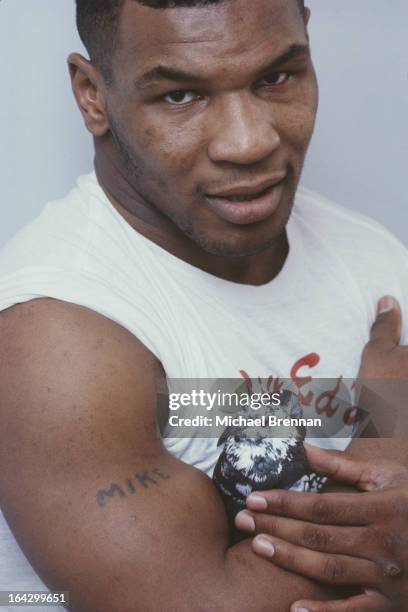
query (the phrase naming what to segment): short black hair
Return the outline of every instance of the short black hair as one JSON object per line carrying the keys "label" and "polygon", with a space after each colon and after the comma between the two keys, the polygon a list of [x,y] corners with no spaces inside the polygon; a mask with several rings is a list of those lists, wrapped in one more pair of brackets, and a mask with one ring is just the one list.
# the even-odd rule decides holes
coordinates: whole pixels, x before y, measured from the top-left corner
{"label": "short black hair", "polygon": [[[80,37],[88,52],[91,60],[100,72],[108,84],[112,82],[112,58],[119,43],[119,26],[120,16],[125,0],[76,0],[76,14],[77,26]],[[133,0],[141,4],[157,9],[164,9],[182,7],[205,6],[221,3],[226,0]],[[304,10],[304,0],[297,0],[300,8]]]}

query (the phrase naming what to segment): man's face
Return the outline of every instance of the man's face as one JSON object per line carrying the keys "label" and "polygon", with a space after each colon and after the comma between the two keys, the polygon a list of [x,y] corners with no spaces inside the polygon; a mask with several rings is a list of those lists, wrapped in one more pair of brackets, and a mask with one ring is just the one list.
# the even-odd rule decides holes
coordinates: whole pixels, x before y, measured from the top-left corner
{"label": "man's face", "polygon": [[310,57],[304,21],[295,0],[228,0],[218,5],[160,10],[149,8],[131,0],[126,0],[121,19],[121,44],[113,60],[114,84],[107,90],[106,101],[112,132],[126,170],[127,179],[145,202],[159,210],[205,251],[222,256],[243,256],[258,253],[272,245],[282,234],[290,213],[306,152],[313,130],[317,105],[317,85]]}

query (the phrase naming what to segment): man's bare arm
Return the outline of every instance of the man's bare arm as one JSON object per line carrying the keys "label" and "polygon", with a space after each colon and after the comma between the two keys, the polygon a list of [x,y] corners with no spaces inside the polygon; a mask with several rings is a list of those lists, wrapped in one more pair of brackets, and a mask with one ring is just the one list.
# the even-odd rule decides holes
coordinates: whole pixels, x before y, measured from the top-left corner
{"label": "man's bare arm", "polygon": [[52,300],[38,300],[12,308],[0,315],[1,349],[0,389],[1,461],[0,504],[14,534],[37,572],[51,589],[70,591],[74,612],[124,612],[169,610],[186,611],[285,611],[295,598],[306,597],[321,599],[333,594],[312,582],[271,566],[251,552],[249,540],[230,547],[226,517],[222,503],[211,481],[205,474],[179,461],[165,450],[158,432],[155,413],[155,379],[161,366],[148,350],[122,327],[84,308]]}

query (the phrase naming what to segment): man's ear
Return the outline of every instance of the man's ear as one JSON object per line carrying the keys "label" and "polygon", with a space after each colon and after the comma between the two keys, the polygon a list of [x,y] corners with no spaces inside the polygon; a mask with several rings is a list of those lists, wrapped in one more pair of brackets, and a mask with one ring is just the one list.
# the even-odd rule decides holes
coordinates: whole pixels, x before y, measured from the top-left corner
{"label": "man's ear", "polygon": [[305,7],[303,13],[304,25],[305,23],[306,34],[308,42],[309,42],[309,36],[308,25],[310,20],[311,14],[311,10],[307,7]]}
{"label": "man's ear", "polygon": [[73,53],[68,58],[68,63],[73,92],[78,106],[84,119],[87,128],[94,136],[99,137],[104,136],[109,130],[109,126],[106,113],[103,93],[101,85],[101,78],[97,73],[91,62],[78,53]]}

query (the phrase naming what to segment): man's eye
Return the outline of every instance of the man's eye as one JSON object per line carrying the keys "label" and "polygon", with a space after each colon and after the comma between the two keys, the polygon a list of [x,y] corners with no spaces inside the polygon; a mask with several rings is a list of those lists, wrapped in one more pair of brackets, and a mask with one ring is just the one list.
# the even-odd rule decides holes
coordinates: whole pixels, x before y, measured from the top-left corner
{"label": "man's eye", "polygon": [[191,102],[197,98],[197,94],[191,91],[182,90],[178,90],[170,93],[164,96],[164,101],[170,104],[175,106],[187,104]]}
{"label": "man's eye", "polygon": [[290,77],[290,73],[286,72],[281,72],[277,73],[273,73],[263,78],[261,81],[267,85],[271,85],[275,86],[284,84],[289,78]]}

